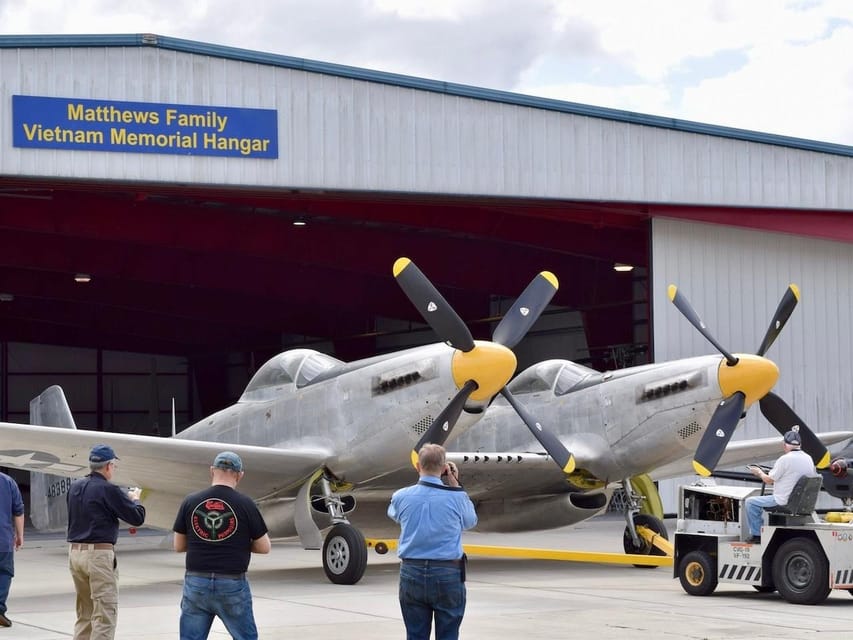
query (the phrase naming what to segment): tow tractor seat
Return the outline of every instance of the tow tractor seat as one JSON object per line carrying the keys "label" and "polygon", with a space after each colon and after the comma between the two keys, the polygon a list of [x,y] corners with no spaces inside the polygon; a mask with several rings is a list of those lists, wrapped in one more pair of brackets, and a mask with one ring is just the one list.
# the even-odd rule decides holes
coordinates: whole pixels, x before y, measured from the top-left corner
{"label": "tow tractor seat", "polygon": [[768,524],[773,525],[794,525],[803,524],[812,520],[812,517],[822,484],[822,476],[803,476],[795,484],[790,495],[788,502],[785,506],[777,506],[766,509],[768,516]]}

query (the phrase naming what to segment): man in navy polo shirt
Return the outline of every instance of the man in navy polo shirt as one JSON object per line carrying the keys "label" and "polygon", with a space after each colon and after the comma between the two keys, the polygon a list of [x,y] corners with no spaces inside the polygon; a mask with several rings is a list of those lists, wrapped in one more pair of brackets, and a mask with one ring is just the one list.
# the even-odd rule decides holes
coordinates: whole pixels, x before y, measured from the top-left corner
{"label": "man in navy polo shirt", "polygon": [[136,488],[126,491],[111,482],[118,458],[110,445],[100,444],[92,448],[89,455],[90,474],[73,482],[67,495],[68,515],[69,568],[75,585],[77,620],[74,629],[74,640],[110,640],[114,639],[117,622],[118,590],[118,572],[114,546],[118,538],[119,518],[132,526],[141,526],[144,522],[146,511],[140,503],[140,490]]}

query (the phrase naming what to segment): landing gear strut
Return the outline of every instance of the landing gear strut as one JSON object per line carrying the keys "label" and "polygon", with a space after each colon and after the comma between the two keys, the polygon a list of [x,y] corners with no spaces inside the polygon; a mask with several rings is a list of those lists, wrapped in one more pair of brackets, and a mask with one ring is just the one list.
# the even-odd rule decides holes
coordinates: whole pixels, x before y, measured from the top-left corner
{"label": "landing gear strut", "polygon": [[[623,547],[625,552],[631,554],[664,556],[665,552],[649,542],[638,534],[636,526],[644,526],[668,541],[668,535],[662,517],[662,507],[659,495],[652,481],[646,474],[632,479],[625,478],[622,482],[626,500],[625,515],[627,524],[623,536]],[[651,568],[654,566],[637,564],[636,567]],[[634,493],[635,486],[640,493]]]}
{"label": "landing gear strut", "polygon": [[335,584],[355,584],[361,579],[365,571],[367,563],[367,547],[363,534],[349,523],[344,513],[342,501],[337,493],[333,492],[328,478],[324,476],[320,479],[320,485],[327,510],[333,523],[333,527],[326,536],[323,546],[323,568],[328,579]]}
{"label": "landing gear strut", "polygon": [[[329,580],[336,584],[355,584],[361,579],[365,571],[367,562],[367,549],[365,540],[361,532],[350,524],[345,514],[345,501],[339,493],[339,487],[331,485],[334,479],[326,470],[320,468],[301,487],[296,500],[295,525],[304,549],[319,549],[322,541],[322,558],[324,571]],[[333,525],[323,541],[320,531],[312,517],[312,488],[315,484],[319,485],[321,492],[320,500],[327,511]]]}

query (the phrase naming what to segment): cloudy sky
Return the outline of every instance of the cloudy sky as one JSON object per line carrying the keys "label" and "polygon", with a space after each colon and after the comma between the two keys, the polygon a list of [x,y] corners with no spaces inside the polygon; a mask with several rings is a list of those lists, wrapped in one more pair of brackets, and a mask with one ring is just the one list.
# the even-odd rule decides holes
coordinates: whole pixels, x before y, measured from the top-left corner
{"label": "cloudy sky", "polygon": [[853,145],[853,0],[136,0],[0,0],[0,34],[151,33],[552,98],[644,113]]}

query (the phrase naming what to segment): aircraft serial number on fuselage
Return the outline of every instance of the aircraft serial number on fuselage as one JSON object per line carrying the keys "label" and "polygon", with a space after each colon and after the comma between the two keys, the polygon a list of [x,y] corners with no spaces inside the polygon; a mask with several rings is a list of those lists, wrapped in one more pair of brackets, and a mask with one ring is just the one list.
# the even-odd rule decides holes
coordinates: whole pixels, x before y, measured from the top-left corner
{"label": "aircraft serial number on fuselage", "polygon": [[47,497],[51,498],[63,495],[69,490],[72,482],[72,478],[64,478],[49,485],[46,492]]}

